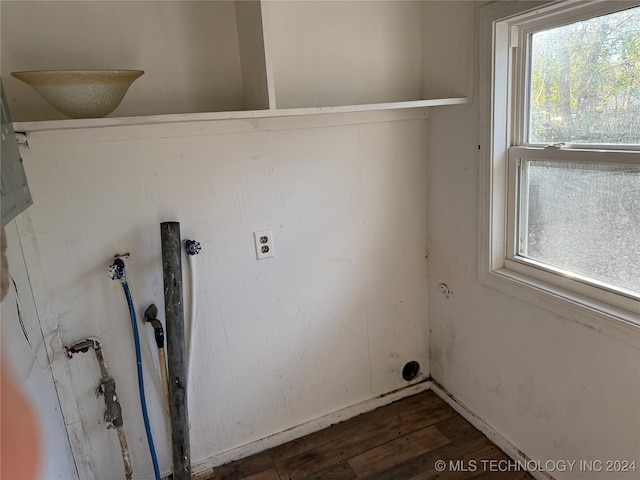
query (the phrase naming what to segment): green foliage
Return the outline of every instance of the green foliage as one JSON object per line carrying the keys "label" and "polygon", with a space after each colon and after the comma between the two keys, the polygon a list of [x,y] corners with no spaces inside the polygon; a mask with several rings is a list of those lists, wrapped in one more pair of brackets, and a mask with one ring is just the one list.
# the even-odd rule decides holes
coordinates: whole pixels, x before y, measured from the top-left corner
{"label": "green foliage", "polygon": [[554,142],[636,144],[640,143],[640,6],[611,14],[532,34],[531,43],[530,116],[530,143],[549,143]]}

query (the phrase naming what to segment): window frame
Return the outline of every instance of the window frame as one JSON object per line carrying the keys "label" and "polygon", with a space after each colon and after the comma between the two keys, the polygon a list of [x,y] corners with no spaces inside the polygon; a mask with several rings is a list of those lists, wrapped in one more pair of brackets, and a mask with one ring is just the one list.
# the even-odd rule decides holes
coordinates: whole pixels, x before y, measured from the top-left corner
{"label": "window frame", "polygon": [[[515,185],[510,191],[507,208],[507,246],[505,267],[550,283],[554,283],[567,289],[571,289],[603,302],[612,304],[631,311],[640,304],[640,294],[622,287],[614,287],[604,282],[573,272],[567,272],[558,267],[520,255],[518,242],[527,235],[522,231],[524,205],[526,201],[523,184],[525,179],[520,175],[523,163],[528,160],[557,161],[564,163],[627,164],[640,165],[640,152],[609,152],[586,150],[568,150],[552,148],[535,148],[527,146],[514,146],[509,148],[508,157],[508,181],[510,186]],[[607,158],[602,158],[603,152]]]}
{"label": "window frame", "polygon": [[[479,7],[480,31],[480,158],[481,164],[479,214],[479,276],[482,283],[501,290],[629,343],[640,347],[640,303],[634,292],[613,292],[604,285],[577,275],[570,275],[530,259],[516,256],[517,220],[517,159],[519,155],[551,160],[608,163],[639,163],[640,153],[639,149],[606,145],[567,145],[562,148],[545,148],[539,144],[525,144],[526,132],[526,86],[523,80],[527,58],[524,48],[528,34],[543,28],[565,24],[639,5],[640,1],[566,1],[562,2],[499,2]],[[609,160],[601,160],[604,152]]]}

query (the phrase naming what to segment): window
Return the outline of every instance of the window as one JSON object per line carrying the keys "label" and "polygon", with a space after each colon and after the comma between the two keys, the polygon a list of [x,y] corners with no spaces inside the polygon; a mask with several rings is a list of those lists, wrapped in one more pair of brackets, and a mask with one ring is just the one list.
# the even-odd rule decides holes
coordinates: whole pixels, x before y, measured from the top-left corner
{"label": "window", "polygon": [[495,6],[482,7],[483,47],[493,55],[482,56],[481,108],[489,118],[482,136],[489,146],[482,190],[484,194],[481,241],[486,251],[480,266],[485,278],[506,278],[524,288],[534,289],[539,299],[542,292],[575,305],[579,305],[640,326],[640,2],[556,2],[549,4]]}
{"label": "window", "polygon": [[519,242],[516,255],[581,276],[611,287],[640,293],[640,263],[636,261],[640,248],[640,167],[629,165],[613,165],[564,162],[553,160],[524,160],[519,165],[521,195],[518,216]]}
{"label": "window", "polygon": [[634,7],[541,30],[534,27],[526,39],[525,60],[526,112],[527,127],[524,140],[531,144],[551,144],[557,142],[586,145],[598,144],[640,145],[640,7]]}

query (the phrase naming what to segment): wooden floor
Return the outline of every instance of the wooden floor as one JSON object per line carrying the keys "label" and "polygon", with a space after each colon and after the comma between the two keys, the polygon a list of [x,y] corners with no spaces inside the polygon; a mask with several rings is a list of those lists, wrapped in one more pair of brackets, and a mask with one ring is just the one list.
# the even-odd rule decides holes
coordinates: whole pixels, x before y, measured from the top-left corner
{"label": "wooden floor", "polygon": [[347,480],[358,479],[381,480],[471,479],[521,480],[533,478],[527,473],[518,469],[516,463],[511,460],[483,435],[432,392],[427,391],[358,416],[325,429],[258,454],[216,468],[214,474],[203,478],[219,480]]}

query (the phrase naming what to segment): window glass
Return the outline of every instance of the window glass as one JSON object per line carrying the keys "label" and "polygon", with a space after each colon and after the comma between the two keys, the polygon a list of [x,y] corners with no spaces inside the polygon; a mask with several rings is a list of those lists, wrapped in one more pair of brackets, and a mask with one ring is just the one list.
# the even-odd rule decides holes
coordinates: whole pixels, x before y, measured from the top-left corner
{"label": "window glass", "polygon": [[640,165],[616,165],[529,160],[522,166],[523,188],[520,229],[521,233],[520,255],[615,286],[626,288],[640,293]]}
{"label": "window glass", "polygon": [[528,88],[528,143],[618,144],[640,145],[640,6],[532,34],[530,41],[530,72]]}

